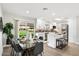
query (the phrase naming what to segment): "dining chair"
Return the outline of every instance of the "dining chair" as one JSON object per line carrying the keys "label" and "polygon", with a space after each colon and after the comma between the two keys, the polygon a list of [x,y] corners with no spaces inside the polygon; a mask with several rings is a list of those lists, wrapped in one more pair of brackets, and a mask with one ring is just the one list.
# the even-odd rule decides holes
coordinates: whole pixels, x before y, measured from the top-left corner
{"label": "dining chair", "polygon": [[35,45],[35,47],[33,51],[33,56],[38,56],[40,54],[42,57],[43,47],[43,42],[37,42]]}
{"label": "dining chair", "polygon": [[18,56],[22,55],[22,52],[23,50],[19,44],[15,44],[15,42],[13,41],[11,41],[12,51],[11,55],[12,54],[14,56]]}
{"label": "dining chair", "polygon": [[68,39],[66,35],[62,38],[60,38],[56,39],[56,47],[62,49],[68,45]]}
{"label": "dining chair", "polygon": [[41,36],[38,38],[41,40],[43,40],[43,37]]}

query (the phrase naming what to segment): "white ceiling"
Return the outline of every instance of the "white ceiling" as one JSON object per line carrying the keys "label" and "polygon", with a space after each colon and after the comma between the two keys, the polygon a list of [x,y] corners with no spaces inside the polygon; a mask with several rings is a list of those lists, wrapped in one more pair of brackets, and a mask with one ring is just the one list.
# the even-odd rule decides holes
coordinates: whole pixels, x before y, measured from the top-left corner
{"label": "white ceiling", "polygon": [[[39,18],[42,17],[49,19],[53,18],[54,17],[70,17],[79,16],[79,4],[77,3],[68,3],[70,4],[66,3],[4,3],[2,4],[3,8],[3,12],[6,13],[8,13],[20,16],[25,16],[26,18],[26,16]],[[28,9],[30,12],[28,15],[26,12]],[[48,8],[48,10],[45,10],[44,12],[43,8]],[[57,14],[54,16],[51,14],[53,13]]]}

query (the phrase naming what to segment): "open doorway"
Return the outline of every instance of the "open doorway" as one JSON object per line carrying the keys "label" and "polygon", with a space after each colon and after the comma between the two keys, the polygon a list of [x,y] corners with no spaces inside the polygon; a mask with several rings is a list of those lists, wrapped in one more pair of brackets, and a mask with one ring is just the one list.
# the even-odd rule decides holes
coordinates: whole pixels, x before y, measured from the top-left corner
{"label": "open doorway", "polygon": [[18,30],[17,28],[18,32],[17,30],[18,36],[19,39],[26,38],[27,38],[27,40],[31,39],[30,40],[34,38],[35,34],[35,25],[33,20],[33,22],[26,20],[19,20],[18,23]]}

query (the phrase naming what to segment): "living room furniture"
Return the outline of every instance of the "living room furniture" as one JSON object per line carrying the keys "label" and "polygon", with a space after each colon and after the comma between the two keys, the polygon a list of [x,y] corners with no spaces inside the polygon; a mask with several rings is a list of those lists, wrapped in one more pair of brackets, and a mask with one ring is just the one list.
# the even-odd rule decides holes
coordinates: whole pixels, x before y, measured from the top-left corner
{"label": "living room furniture", "polygon": [[12,47],[12,51],[11,55],[16,56],[21,56],[23,51],[23,50],[19,44],[15,44],[15,42],[14,41],[10,41]]}
{"label": "living room furniture", "polygon": [[31,56],[34,48],[35,47],[35,43],[30,41],[31,40],[26,40],[28,41],[24,43],[20,43],[18,44],[22,47],[23,51],[23,56]]}
{"label": "living room furniture", "polygon": [[67,40],[66,40],[63,38],[58,38],[60,39],[56,39],[56,48],[62,49],[67,46],[68,43]]}
{"label": "living room furniture", "polygon": [[33,56],[38,56],[40,54],[42,57],[43,47],[43,42],[37,42],[35,45],[33,52]]}
{"label": "living room furniture", "polygon": [[69,32],[68,31],[68,24],[66,24],[62,25],[62,27],[63,37],[61,38],[56,39],[56,48],[62,49],[67,46],[68,46],[68,36]]}

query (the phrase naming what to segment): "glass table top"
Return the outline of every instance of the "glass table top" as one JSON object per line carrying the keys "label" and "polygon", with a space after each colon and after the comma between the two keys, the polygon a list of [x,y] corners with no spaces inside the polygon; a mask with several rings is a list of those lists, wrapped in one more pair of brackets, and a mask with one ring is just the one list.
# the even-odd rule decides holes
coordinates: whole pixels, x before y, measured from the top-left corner
{"label": "glass table top", "polygon": [[35,43],[30,41],[31,40],[27,41],[24,43],[19,43],[19,44],[23,49],[27,49],[35,46]]}

